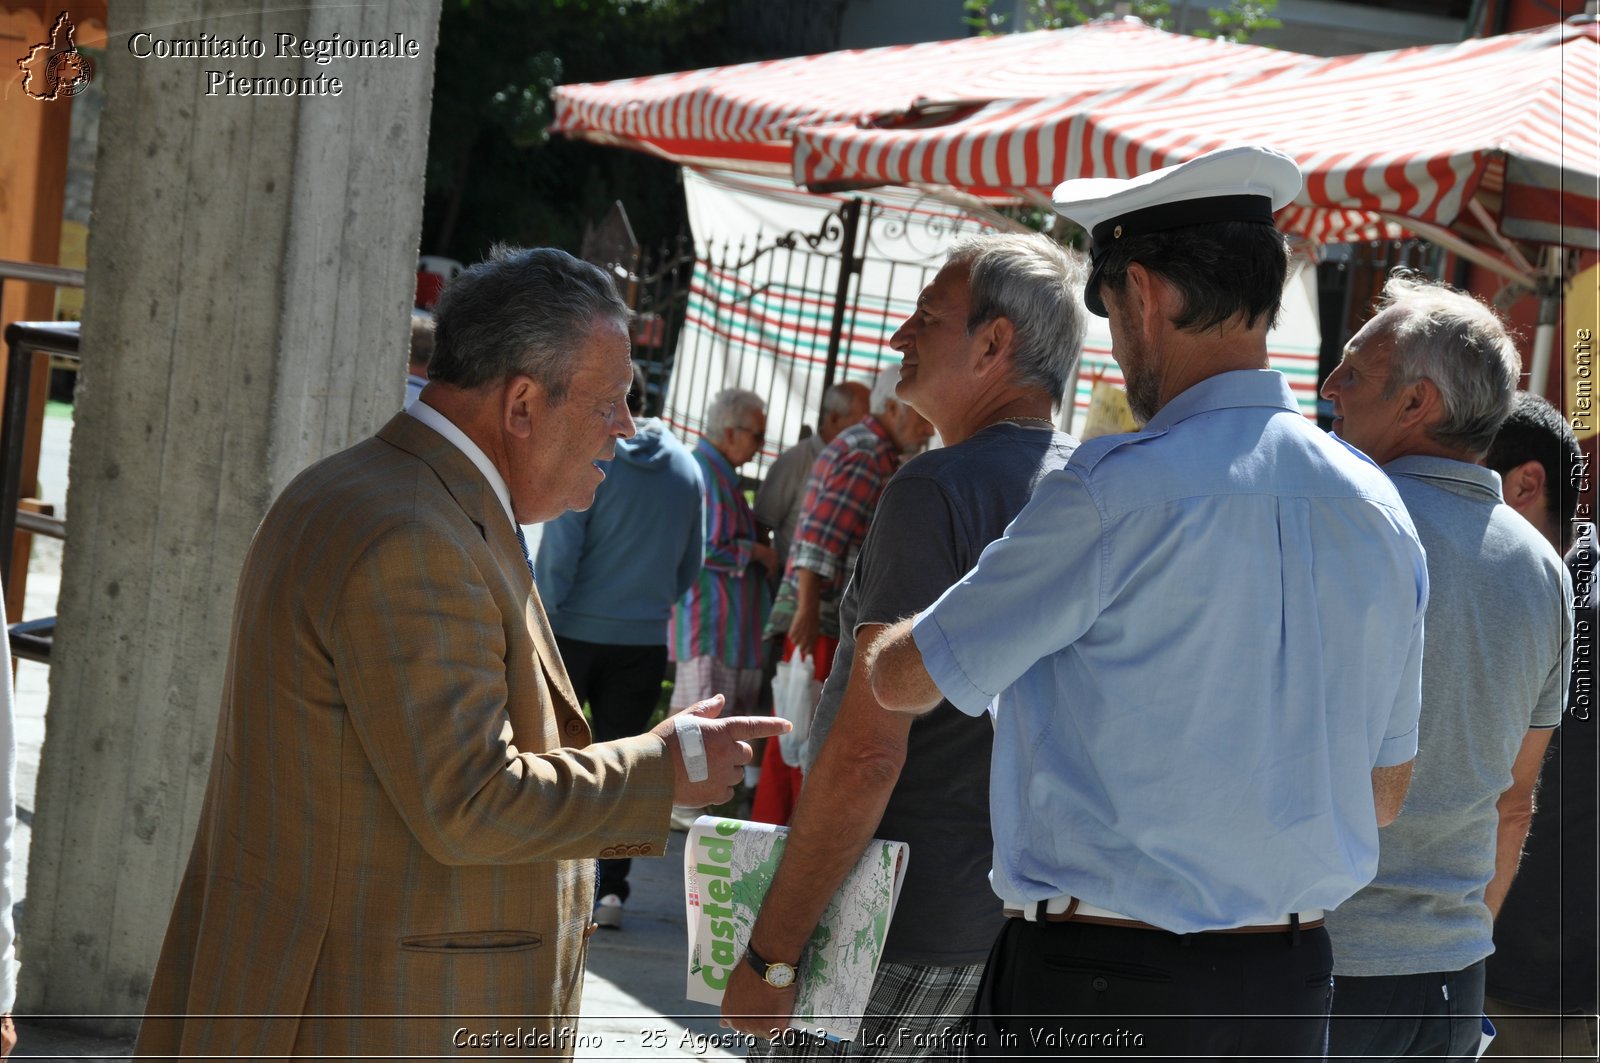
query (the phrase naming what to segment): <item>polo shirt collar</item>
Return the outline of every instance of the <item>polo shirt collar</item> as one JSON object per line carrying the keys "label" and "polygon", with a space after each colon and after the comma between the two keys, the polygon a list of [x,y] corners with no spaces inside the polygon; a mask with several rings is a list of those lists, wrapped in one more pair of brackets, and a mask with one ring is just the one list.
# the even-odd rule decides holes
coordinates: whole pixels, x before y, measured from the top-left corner
{"label": "polo shirt collar", "polygon": [[1426,455],[1406,455],[1393,459],[1382,468],[1391,478],[1402,476],[1428,481],[1455,494],[1468,497],[1476,496],[1496,503],[1503,502],[1502,482],[1498,473],[1484,466],[1442,457]]}

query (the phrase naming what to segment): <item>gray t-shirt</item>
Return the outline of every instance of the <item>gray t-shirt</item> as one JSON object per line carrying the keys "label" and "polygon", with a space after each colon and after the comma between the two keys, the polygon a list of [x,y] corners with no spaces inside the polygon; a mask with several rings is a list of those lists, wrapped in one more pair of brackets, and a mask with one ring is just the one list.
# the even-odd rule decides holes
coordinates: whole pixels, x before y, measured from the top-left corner
{"label": "gray t-shirt", "polygon": [[[841,641],[812,725],[803,765],[809,771],[833,723],[851,674],[857,629],[862,625],[893,623],[928,606],[972,568],[987,545],[1001,536],[1046,473],[1064,468],[1078,443],[1068,435],[1002,421],[953,446],[929,452],[905,464],[886,486],[840,606]],[[884,961],[949,966],[984,962],[1003,921],[1000,903],[987,882],[992,856],[988,797],[993,729],[989,718],[972,718],[943,702],[911,725],[906,762],[874,836],[910,844],[907,874],[885,946]]]}
{"label": "gray t-shirt", "polygon": [[1492,952],[1492,924],[1483,896],[1494,869],[1498,798],[1511,784],[1511,766],[1529,729],[1557,726],[1564,708],[1572,629],[1570,582],[1560,558],[1527,521],[1502,502],[1498,475],[1483,467],[1441,458],[1412,455],[1385,465],[1406,505],[1427,555],[1431,595],[1426,609],[1419,746],[1410,788],[1398,819],[1381,832],[1377,878],[1327,917],[1337,976],[1380,976],[1459,971]]}

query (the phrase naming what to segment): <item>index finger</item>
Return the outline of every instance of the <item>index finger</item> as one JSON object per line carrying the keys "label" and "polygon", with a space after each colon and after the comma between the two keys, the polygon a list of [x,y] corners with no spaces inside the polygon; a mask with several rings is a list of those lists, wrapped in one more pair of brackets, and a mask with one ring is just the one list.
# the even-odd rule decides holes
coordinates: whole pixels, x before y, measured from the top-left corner
{"label": "index finger", "polygon": [[733,740],[772,737],[788,733],[793,729],[790,721],[777,717],[762,717],[741,716],[725,718],[719,721],[721,731]]}

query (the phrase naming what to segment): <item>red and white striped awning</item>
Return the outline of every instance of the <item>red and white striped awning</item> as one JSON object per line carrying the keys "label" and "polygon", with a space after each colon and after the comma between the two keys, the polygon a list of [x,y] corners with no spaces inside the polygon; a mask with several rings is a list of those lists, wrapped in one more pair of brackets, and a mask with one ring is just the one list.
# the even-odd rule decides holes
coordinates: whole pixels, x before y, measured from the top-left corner
{"label": "red and white striped awning", "polygon": [[1181,73],[1185,78],[1281,69],[1305,58],[1299,54],[1163,32],[1132,20],[1093,23],[1072,28],[831,53],[608,82],[566,85],[554,90],[555,118],[550,130],[578,138],[650,152],[680,163],[789,176],[793,132],[803,126],[827,122],[900,126],[946,120],[994,100],[1055,97],[1057,101],[1089,99],[1107,91],[1163,81]]}
{"label": "red and white striped awning", "polygon": [[952,187],[992,199],[1036,198],[1070,176],[1134,176],[1234,142],[1270,144],[1297,157],[1308,179],[1300,197],[1278,217],[1282,226],[1320,242],[1360,238],[1397,224],[1424,234],[1445,228],[1492,247],[1504,238],[1600,249],[1600,30],[1592,21],[1446,45],[1297,62],[1284,68],[1149,86],[1136,94],[995,102],[958,121],[937,128],[884,130],[831,126],[796,131],[795,181],[818,188],[883,183]]}

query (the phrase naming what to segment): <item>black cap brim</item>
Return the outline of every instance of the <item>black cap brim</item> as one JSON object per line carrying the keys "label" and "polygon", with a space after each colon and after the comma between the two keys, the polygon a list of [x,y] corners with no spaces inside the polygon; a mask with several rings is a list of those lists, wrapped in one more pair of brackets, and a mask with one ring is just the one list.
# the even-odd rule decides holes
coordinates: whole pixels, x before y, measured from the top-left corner
{"label": "black cap brim", "polygon": [[1104,258],[1094,262],[1086,282],[1084,290],[1084,304],[1092,314],[1102,318],[1108,318],[1108,313],[1100,293],[1100,281]]}

